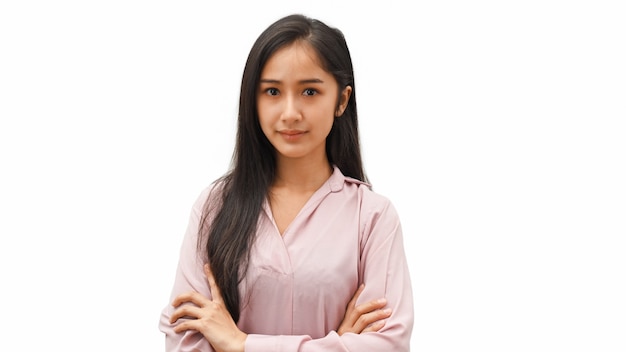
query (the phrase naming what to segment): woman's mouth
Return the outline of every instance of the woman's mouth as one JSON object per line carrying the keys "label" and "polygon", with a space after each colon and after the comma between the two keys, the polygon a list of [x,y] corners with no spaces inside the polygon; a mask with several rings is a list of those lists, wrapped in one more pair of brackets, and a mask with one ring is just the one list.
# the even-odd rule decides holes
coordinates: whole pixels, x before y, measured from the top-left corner
{"label": "woman's mouth", "polygon": [[284,139],[288,141],[296,141],[301,137],[307,132],[300,130],[283,130],[279,131],[279,133],[283,138]]}

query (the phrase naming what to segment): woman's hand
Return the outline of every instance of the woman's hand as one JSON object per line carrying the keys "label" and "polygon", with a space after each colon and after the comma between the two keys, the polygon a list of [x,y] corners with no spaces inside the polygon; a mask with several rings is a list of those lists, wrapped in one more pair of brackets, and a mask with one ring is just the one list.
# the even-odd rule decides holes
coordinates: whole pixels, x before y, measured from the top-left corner
{"label": "woman's hand", "polygon": [[182,322],[173,329],[177,334],[189,330],[194,330],[202,333],[212,346],[218,352],[243,352],[247,335],[238,328],[225,306],[221,293],[216,284],[209,265],[205,263],[204,270],[209,284],[213,300],[209,299],[197,292],[191,292],[182,294],[176,297],[172,303],[173,306],[177,308],[172,315],[170,319],[170,323],[174,323],[181,318],[191,318],[190,320]]}
{"label": "woman's hand", "polygon": [[342,322],[337,331],[338,335],[342,335],[349,332],[358,334],[368,332],[375,332],[380,330],[385,324],[385,319],[391,315],[391,309],[381,309],[386,305],[387,301],[383,298],[364,303],[357,306],[356,303],[358,298],[365,286],[362,284],[358,289],[346,308],[346,313]]}

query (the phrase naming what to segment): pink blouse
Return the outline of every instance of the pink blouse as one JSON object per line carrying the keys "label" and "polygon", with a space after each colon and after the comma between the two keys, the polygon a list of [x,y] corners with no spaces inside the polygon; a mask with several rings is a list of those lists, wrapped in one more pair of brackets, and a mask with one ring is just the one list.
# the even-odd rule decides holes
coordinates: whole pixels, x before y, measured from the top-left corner
{"label": "pink blouse", "polygon": [[[265,203],[259,220],[255,242],[251,251],[250,265],[244,281],[240,284],[241,310],[238,327],[248,335],[245,345],[245,352],[287,351],[291,352],[368,351],[392,352],[409,351],[414,314],[411,282],[404,249],[401,226],[397,212],[388,199],[370,190],[367,184],[344,176],[336,166],[333,174],[313,195],[281,236],[273,219],[269,204]],[[194,290],[211,297],[200,254],[196,248],[198,226],[203,207],[210,190],[208,186],[201,194],[193,206],[188,227],[183,241],[171,299],[182,293]],[[366,284],[357,304],[385,297],[392,312],[381,331],[360,334],[348,333],[339,336],[336,332],[343,318],[347,304],[361,283]],[[176,334],[168,321],[174,310],[169,303],[162,311],[159,328],[165,335],[166,351],[214,351],[201,333],[192,331]]]}

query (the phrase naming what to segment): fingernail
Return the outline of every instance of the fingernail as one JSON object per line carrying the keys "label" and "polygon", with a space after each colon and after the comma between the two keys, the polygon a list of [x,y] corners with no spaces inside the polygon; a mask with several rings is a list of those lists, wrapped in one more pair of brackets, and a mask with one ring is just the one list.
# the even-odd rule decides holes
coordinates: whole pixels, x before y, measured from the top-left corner
{"label": "fingernail", "polygon": [[386,314],[390,314],[392,310],[389,308],[385,309],[382,311]]}
{"label": "fingernail", "polygon": [[385,304],[387,302],[385,298],[381,298],[377,300],[378,303]]}

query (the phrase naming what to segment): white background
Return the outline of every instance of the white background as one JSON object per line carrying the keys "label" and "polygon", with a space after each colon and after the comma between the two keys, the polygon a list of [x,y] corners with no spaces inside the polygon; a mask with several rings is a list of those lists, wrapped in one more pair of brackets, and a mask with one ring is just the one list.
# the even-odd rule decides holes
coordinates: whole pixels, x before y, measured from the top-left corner
{"label": "white background", "polygon": [[258,34],[275,19],[293,12],[307,13],[343,30],[353,54],[365,163],[375,190],[389,197],[401,213],[416,302],[413,351],[626,351],[626,128],[626,13],[617,1],[385,1],[366,6],[365,2],[317,1],[298,5],[294,2],[122,1],[61,1],[5,1],[0,4],[0,350],[163,351],[163,338],[157,327],[160,309],[168,303],[179,248],[191,205],[201,190],[228,168],[233,143],[239,84],[247,53]]}

